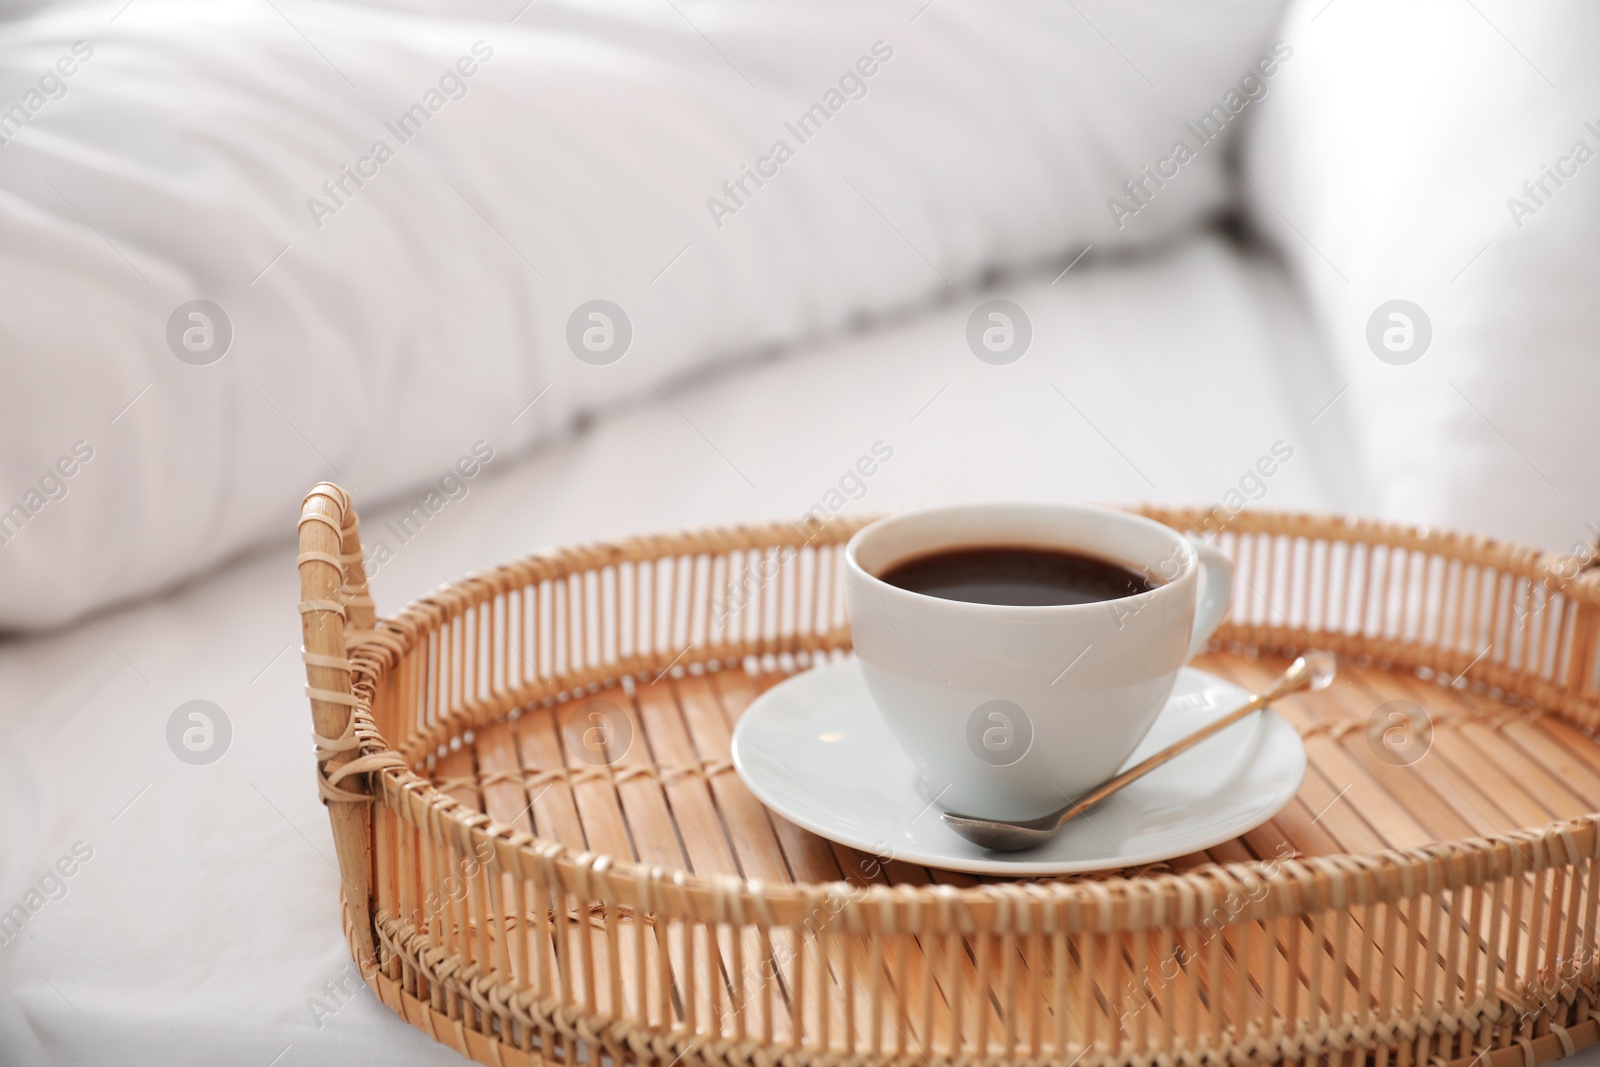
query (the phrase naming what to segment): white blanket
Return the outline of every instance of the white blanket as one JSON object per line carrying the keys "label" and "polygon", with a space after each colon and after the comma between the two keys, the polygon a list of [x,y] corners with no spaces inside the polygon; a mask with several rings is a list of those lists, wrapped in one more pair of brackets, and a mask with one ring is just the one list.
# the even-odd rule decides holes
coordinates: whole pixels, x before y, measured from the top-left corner
{"label": "white blanket", "polygon": [[[0,293],[5,293],[6,405],[0,438],[0,628],[59,623],[211,566],[280,529],[308,482],[334,477],[374,500],[420,484],[483,439],[503,455],[519,452],[582,412],[646,394],[713,360],[821,335],[960,293],[992,271],[1169,239],[1226,202],[1224,135],[1158,185],[1140,169],[1163,166],[1186,121],[1206,111],[1266,53],[1278,0],[1247,0],[1203,9],[1177,1],[864,4],[839,0],[475,4],[470,18],[333,3],[117,2],[59,8],[0,27]],[[612,342],[611,364],[573,353],[585,337]],[[605,323],[590,317],[595,299],[610,302]]]}

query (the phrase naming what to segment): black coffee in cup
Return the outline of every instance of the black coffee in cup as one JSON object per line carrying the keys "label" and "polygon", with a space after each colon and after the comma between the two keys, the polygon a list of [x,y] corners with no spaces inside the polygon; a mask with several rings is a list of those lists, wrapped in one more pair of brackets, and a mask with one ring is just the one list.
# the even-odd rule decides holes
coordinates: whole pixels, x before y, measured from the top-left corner
{"label": "black coffee in cup", "polygon": [[1157,585],[1142,573],[1115,562],[1063,549],[1033,546],[993,545],[963,546],[919,555],[894,563],[878,576],[884,582],[905,590],[943,599],[980,604],[1015,606],[1051,606],[1088,604],[1113,600],[1150,591]]}

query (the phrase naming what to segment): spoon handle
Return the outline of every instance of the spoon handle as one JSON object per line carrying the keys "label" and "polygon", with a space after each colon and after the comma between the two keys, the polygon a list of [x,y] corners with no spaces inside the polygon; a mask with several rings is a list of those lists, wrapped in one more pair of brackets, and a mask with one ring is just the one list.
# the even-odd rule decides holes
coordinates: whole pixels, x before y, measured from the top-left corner
{"label": "spoon handle", "polygon": [[1156,753],[1101,785],[1082,797],[1059,816],[1058,827],[1097,805],[1129,784],[1211,737],[1233,725],[1275,700],[1294,692],[1310,687],[1313,683],[1312,671],[1306,667],[1304,660],[1299,660],[1270,689],[1255,695],[1235,710]]}

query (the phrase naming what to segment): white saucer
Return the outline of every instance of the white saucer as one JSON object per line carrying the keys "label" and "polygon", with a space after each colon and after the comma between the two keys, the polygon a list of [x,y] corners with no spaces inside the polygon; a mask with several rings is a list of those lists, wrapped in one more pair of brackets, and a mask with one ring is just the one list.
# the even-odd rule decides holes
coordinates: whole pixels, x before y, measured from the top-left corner
{"label": "white saucer", "polygon": [[[1227,841],[1267,821],[1294,797],[1305,773],[1305,750],[1297,731],[1271,709],[1233,726],[1129,786],[1039,848],[1019,853],[994,853],[967,842],[943,823],[911,760],[892,735],[867,690],[857,660],[849,659],[800,673],[763,694],[745,711],[734,733],[731,756],[742,779],[757,799],[795,824],[846,846],[919,865],[976,873],[1024,877],[1124,868],[1182,856]],[[1241,688],[1198,669],[1184,668],[1163,712],[1128,762],[1133,764],[1233,709],[1249,697]]]}

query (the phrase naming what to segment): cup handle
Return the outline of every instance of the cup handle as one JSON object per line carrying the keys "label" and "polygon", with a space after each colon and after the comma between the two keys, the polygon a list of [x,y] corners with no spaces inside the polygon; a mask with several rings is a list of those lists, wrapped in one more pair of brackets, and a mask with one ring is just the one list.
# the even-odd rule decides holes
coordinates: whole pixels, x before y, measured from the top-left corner
{"label": "cup handle", "polygon": [[1191,540],[1202,567],[1201,585],[1197,600],[1192,634],[1187,657],[1192,658],[1202,650],[1230,610],[1234,575],[1234,562],[1216,547]]}

